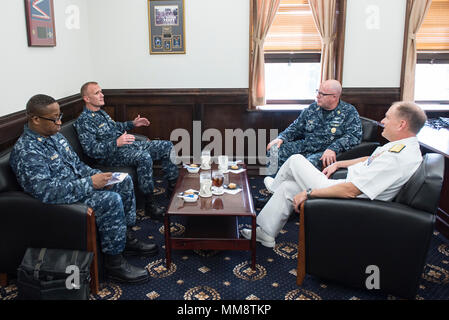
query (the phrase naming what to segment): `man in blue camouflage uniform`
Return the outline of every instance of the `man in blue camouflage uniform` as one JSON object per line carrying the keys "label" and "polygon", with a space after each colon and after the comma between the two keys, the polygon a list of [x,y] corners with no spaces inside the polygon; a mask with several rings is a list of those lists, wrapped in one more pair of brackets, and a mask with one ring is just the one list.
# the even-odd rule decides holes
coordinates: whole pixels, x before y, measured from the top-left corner
{"label": "man in blue camouflage uniform", "polygon": [[171,154],[174,150],[173,144],[169,141],[163,140],[141,141],[135,141],[135,137],[127,132],[135,127],[147,126],[151,123],[145,118],[139,116],[132,121],[122,122],[116,122],[101,108],[104,104],[104,96],[100,87],[97,82],[88,82],[81,87],[81,94],[86,104],[84,110],[74,124],[81,144],[84,151],[88,156],[97,160],[100,164],[118,166],[135,166],[137,170],[137,177],[139,189],[146,195],[145,211],[147,215],[156,220],[163,220],[164,210],[157,206],[153,192],[154,188],[153,175],[153,160],[161,160],[165,177],[168,181],[168,194],[173,191],[178,175],[178,168],[171,160]]}
{"label": "man in blue camouflage uniform", "polygon": [[315,166],[319,169],[323,169],[336,161],[336,154],[346,151],[357,145],[361,142],[362,134],[362,127],[358,112],[355,107],[345,102],[340,100],[342,88],[339,82],[335,80],[327,80],[321,84],[320,88],[317,92],[316,101],[307,108],[303,110],[297,119],[275,139],[267,145],[268,156],[270,156],[270,149],[278,153],[278,169],[292,154],[301,154]]}
{"label": "man in blue camouflage uniform", "polygon": [[149,275],[145,269],[132,266],[123,258],[123,254],[152,255],[156,254],[158,250],[157,245],[144,243],[133,236],[130,228],[135,225],[136,217],[136,206],[132,179],[128,176],[120,183],[105,187],[106,183],[110,180],[112,173],[103,173],[84,164],[73,150],[63,135],[59,133],[62,115],[59,105],[53,98],[46,95],[36,95],[28,101],[26,109],[28,120],[23,133],[16,143],[11,153],[10,164],[17,178],[24,191],[45,203],[54,204],[69,204],[79,202],[85,203],[94,210],[102,250],[105,255],[105,268],[111,279],[127,282],[139,282],[149,280]]}

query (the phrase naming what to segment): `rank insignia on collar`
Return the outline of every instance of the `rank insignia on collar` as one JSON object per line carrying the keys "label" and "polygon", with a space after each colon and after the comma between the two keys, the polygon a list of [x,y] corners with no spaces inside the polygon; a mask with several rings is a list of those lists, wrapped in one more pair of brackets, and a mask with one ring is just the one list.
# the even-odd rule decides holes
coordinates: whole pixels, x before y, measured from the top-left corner
{"label": "rank insignia on collar", "polygon": [[105,124],[106,123],[103,123],[99,125],[99,128],[103,127]]}
{"label": "rank insignia on collar", "polygon": [[40,142],[42,142],[42,138],[38,137],[37,140]]}
{"label": "rank insignia on collar", "polygon": [[389,152],[393,152],[398,153],[402,151],[406,146],[403,144],[398,144],[394,145],[391,149],[390,147]]}

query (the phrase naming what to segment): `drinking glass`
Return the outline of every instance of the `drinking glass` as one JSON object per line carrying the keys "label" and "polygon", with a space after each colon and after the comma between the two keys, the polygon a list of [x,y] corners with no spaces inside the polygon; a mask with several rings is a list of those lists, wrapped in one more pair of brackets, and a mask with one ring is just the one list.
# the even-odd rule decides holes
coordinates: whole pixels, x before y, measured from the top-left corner
{"label": "drinking glass", "polygon": [[204,171],[200,172],[200,194],[198,194],[202,197],[208,197],[212,196],[212,189],[211,191],[212,185],[211,175],[210,171]]}
{"label": "drinking glass", "polygon": [[228,170],[228,156],[224,155],[220,155],[222,156],[218,156],[218,169],[223,172],[227,172]]}
{"label": "drinking glass", "polygon": [[214,187],[213,190],[213,194],[218,195],[220,195],[224,193],[223,182],[224,178],[223,173],[219,170],[214,170],[212,174],[212,182]]}
{"label": "drinking glass", "polygon": [[211,161],[211,155],[210,150],[203,150],[201,156],[201,169],[208,170],[212,167],[210,167]]}

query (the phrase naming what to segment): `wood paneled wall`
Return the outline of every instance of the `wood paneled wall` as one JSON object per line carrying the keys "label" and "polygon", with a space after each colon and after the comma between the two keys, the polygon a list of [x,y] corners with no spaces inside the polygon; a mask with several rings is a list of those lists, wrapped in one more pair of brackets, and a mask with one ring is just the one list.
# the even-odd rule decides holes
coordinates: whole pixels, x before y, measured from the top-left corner
{"label": "wood paneled wall", "polygon": [[[4,150],[13,146],[15,142],[23,132],[23,128],[27,120],[25,109],[24,110],[8,115],[0,117],[0,152]],[[60,103],[61,110],[64,114],[62,121],[67,121],[77,117],[82,111],[84,103],[83,102],[79,95],[75,95],[67,97],[58,100],[59,105]]]}
{"label": "wood paneled wall", "polygon": [[[170,135],[173,130],[180,128],[187,130],[193,136],[193,121],[201,121],[201,134],[208,129],[216,129],[220,131],[224,138],[226,129],[243,129],[267,130],[265,145],[269,142],[269,129],[283,130],[300,115],[298,110],[248,111],[248,89],[243,89],[104,89],[106,104],[104,108],[114,120],[119,121],[133,120],[138,114],[151,120],[150,127],[135,128],[134,132],[146,135],[152,139],[170,139]],[[380,121],[392,102],[399,100],[400,92],[399,88],[343,88],[342,100],[354,105],[361,116]],[[0,117],[0,151],[12,146],[22,132],[26,119],[25,110],[9,115]],[[63,121],[68,121],[77,117],[82,110],[84,103],[78,94],[58,100],[64,114]],[[203,141],[202,146],[208,145],[209,141]]]}

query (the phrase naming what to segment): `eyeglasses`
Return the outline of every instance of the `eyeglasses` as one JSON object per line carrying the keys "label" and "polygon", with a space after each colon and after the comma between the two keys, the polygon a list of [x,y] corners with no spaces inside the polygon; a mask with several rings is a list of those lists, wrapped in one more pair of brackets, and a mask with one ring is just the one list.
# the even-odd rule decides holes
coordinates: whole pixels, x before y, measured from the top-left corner
{"label": "eyeglasses", "polygon": [[316,94],[320,96],[328,96],[335,95],[335,93],[326,93],[320,92],[317,88],[316,90]]}
{"label": "eyeglasses", "polygon": [[61,113],[56,119],[46,118],[47,117],[38,116],[36,117],[43,119],[50,121],[51,121],[56,124],[56,122],[61,121],[62,117],[63,117],[63,113]]}

